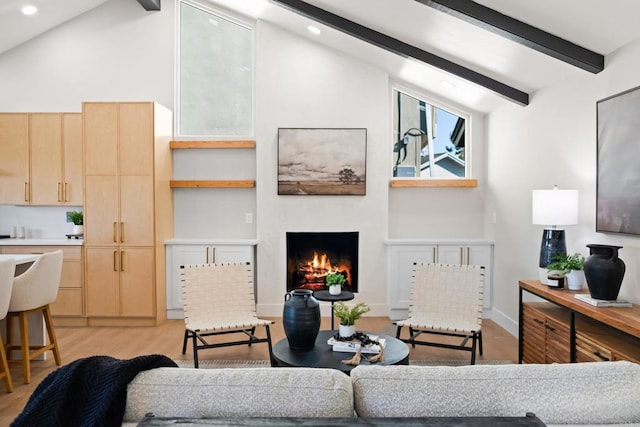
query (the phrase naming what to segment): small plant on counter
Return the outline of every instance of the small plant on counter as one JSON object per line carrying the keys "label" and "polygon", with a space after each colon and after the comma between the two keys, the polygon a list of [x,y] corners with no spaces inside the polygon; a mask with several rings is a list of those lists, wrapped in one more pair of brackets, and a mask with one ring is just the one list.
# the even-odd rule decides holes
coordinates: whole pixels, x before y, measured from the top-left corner
{"label": "small plant on counter", "polygon": [[74,211],[76,210],[69,212],[69,217],[73,224],[76,225],[83,225],[83,212],[81,211]]}

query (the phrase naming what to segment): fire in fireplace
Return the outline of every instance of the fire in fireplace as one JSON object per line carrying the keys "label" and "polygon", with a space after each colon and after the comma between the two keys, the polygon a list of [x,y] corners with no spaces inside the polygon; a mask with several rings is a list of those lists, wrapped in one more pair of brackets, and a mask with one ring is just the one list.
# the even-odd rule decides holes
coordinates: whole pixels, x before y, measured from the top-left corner
{"label": "fire in fireplace", "polygon": [[358,292],[358,232],[286,232],[287,256],[287,292],[300,288],[315,290],[327,289],[325,282],[326,275],[330,272],[337,272],[343,275],[346,281],[342,288],[354,292]]}

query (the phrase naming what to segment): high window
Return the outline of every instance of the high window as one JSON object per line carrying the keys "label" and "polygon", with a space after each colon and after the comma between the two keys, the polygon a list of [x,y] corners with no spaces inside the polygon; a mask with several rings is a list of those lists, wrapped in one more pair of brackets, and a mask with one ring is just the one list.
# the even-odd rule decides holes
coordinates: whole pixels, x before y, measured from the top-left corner
{"label": "high window", "polygon": [[226,16],[214,11],[202,4],[191,0],[181,0],[178,5],[179,25],[178,59],[176,105],[176,135],[185,137],[212,136],[253,136],[253,76],[254,64],[252,27],[232,17]]}
{"label": "high window", "polygon": [[393,106],[393,178],[451,179],[468,177],[468,164],[467,160],[468,144],[468,120],[460,114],[433,104],[413,94],[409,94],[395,87],[392,92]]}

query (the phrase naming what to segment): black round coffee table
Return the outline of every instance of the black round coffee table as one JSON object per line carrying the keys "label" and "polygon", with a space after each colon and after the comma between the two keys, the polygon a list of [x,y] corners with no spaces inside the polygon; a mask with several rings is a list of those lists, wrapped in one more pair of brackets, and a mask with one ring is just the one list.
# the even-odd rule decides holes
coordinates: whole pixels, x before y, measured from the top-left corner
{"label": "black round coffee table", "polygon": [[[355,353],[338,352],[334,352],[332,347],[326,343],[337,331],[321,330],[318,334],[313,348],[309,350],[292,350],[289,346],[287,338],[282,339],[273,346],[274,366],[279,367],[299,367],[330,368],[337,369],[348,374],[355,366],[343,364],[341,361],[347,359],[351,359]],[[409,347],[402,341],[390,336],[365,332],[370,335],[376,335],[381,338],[385,338],[385,358],[384,362],[370,364],[363,356],[360,363],[362,365],[409,365]],[[362,355],[369,357],[374,355]]]}
{"label": "black round coffee table", "polygon": [[342,290],[340,294],[336,295],[332,295],[328,290],[321,290],[319,291],[314,291],[313,295],[317,300],[331,302],[331,329],[335,331],[334,322],[334,303],[337,301],[349,301],[354,299],[354,293],[349,291]]}

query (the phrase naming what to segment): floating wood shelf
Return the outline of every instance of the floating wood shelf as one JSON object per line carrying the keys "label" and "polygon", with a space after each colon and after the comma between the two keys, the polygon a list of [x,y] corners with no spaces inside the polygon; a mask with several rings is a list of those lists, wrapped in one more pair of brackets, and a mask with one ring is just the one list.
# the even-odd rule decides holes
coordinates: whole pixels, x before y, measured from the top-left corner
{"label": "floating wood shelf", "polygon": [[254,188],[256,185],[256,180],[170,180],[170,188]]}
{"label": "floating wood shelf", "polygon": [[170,149],[227,149],[250,148],[255,148],[255,141],[251,140],[223,140],[219,141],[170,141]]}
{"label": "floating wood shelf", "polygon": [[477,187],[477,179],[405,179],[401,180],[391,180],[390,185],[393,188],[420,188],[424,187],[445,188],[473,188]]}

